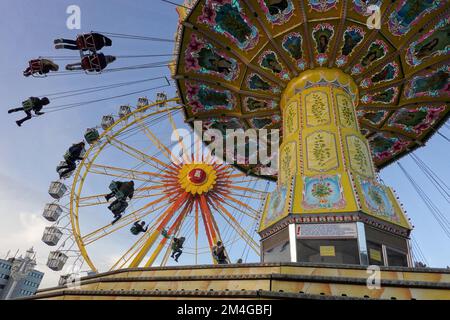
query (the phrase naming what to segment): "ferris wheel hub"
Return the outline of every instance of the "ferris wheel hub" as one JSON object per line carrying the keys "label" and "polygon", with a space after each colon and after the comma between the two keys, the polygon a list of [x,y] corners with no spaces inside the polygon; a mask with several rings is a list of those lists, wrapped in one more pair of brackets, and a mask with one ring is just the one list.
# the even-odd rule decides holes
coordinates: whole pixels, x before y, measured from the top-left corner
{"label": "ferris wheel hub", "polygon": [[216,184],[217,177],[217,173],[213,166],[208,164],[200,163],[192,163],[188,164],[184,164],[180,171],[178,176],[181,186],[185,191],[190,193],[194,195],[198,194],[200,195],[208,192],[212,190]]}
{"label": "ferris wheel hub", "polygon": [[194,168],[196,169],[191,170],[189,174],[189,179],[193,184],[200,185],[204,184],[207,180],[207,175],[205,171],[203,169],[199,168]]}

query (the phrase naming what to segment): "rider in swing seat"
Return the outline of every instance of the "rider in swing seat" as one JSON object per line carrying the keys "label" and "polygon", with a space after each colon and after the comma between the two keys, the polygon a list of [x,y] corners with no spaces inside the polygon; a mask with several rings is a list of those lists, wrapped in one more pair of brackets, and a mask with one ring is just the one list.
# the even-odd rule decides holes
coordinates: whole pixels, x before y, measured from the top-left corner
{"label": "rider in swing seat", "polygon": [[70,64],[66,66],[66,70],[73,71],[79,70],[83,70],[89,72],[100,72],[106,68],[109,64],[113,63],[116,59],[116,57],[109,55],[106,56],[102,53],[95,53],[82,58],[81,62]]}
{"label": "rider in swing seat", "polygon": [[49,99],[45,97],[44,98],[30,97],[30,98],[22,102],[22,106],[21,108],[17,108],[11,109],[7,112],[10,114],[16,112],[24,111],[25,112],[27,116],[24,118],[20,120],[16,121],[16,123],[19,127],[26,121],[30,120],[32,117],[32,112],[33,112],[38,116],[45,114],[43,113],[45,112],[41,112],[42,108],[50,103]]}
{"label": "rider in swing seat", "polygon": [[112,46],[112,40],[104,35],[98,33],[92,32],[93,33],[88,33],[77,36],[76,40],[66,39],[56,39],[54,42],[56,49],[64,49],[82,51],[87,51],[96,52],[104,48],[104,47],[108,47]]}
{"label": "rider in swing seat", "polygon": [[69,149],[64,156],[64,159],[66,163],[66,165],[58,167],[57,170],[59,173],[60,179],[62,179],[68,174],[72,172],[76,169],[76,162],[79,161],[83,160],[83,155],[85,152],[85,144],[84,142],[80,142],[80,143],[72,145]]}
{"label": "rider in swing seat", "polygon": [[184,237],[179,237],[181,238],[173,238],[172,246],[171,247],[172,251],[171,258],[175,258],[174,259],[177,263],[179,258],[183,252],[182,250],[185,239]]}
{"label": "rider in swing seat", "polygon": [[56,72],[59,70],[59,66],[52,61],[47,59],[36,59],[29,61],[29,65],[27,69],[22,73],[26,77],[38,75],[43,76],[51,72],[51,71]]}
{"label": "rider in swing seat", "polygon": [[148,226],[145,227],[145,223],[144,221],[138,222],[140,221],[136,221],[133,225],[131,229],[130,229],[132,234],[135,235],[139,235],[140,233],[144,233],[148,231]]}
{"label": "rider in swing seat", "polygon": [[213,247],[213,256],[219,265],[220,264],[228,264],[227,258],[225,254],[225,248],[222,243],[221,241],[218,241],[216,246]]}
{"label": "rider in swing seat", "polygon": [[112,181],[109,187],[112,192],[104,197],[108,202],[112,197],[116,197],[116,199],[108,208],[114,215],[115,219],[113,222],[113,224],[119,220],[122,216],[122,214],[126,209],[128,207],[127,198],[132,199],[134,194],[134,181],[124,182],[116,181]]}

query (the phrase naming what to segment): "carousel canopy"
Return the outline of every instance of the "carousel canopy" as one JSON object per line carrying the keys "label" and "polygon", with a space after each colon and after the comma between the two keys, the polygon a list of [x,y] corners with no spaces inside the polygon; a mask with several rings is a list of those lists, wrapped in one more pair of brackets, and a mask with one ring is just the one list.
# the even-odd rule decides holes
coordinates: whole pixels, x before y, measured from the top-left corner
{"label": "carousel canopy", "polygon": [[[302,71],[319,67],[339,68],[352,77],[359,87],[359,102],[356,108],[362,133],[369,140],[375,165],[380,169],[402,156],[423,145],[447,118],[449,109],[450,2],[443,0],[415,0],[389,1],[365,0],[202,0],[186,2],[191,9],[182,13],[177,46],[178,59],[174,74],[185,109],[187,121],[202,120],[205,128],[227,129],[268,128],[281,128],[280,98],[289,81],[297,77]],[[380,28],[376,29],[376,14],[369,8],[370,4],[378,6],[381,20]],[[241,165],[241,169],[257,174],[261,166]]]}

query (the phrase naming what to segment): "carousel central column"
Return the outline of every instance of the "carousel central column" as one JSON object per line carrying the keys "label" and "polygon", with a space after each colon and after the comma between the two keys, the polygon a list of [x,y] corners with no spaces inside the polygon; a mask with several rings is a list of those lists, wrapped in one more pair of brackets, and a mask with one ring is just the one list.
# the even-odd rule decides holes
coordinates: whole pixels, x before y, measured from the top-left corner
{"label": "carousel central column", "polygon": [[[367,141],[360,132],[355,110],[355,105],[358,100],[358,92],[357,87],[352,78],[338,69],[315,69],[304,72],[297,78],[291,81],[283,95],[281,105],[283,117],[283,142],[280,148],[280,168],[278,184],[282,186],[294,184],[293,193],[295,198],[302,198],[296,211],[307,212],[322,212],[357,211],[358,207],[352,183],[352,175],[359,175],[368,178],[375,178],[375,172]],[[298,181],[292,182],[298,174],[303,178]],[[329,196],[334,193],[334,197]]]}
{"label": "carousel central column", "polygon": [[[377,181],[376,173],[367,139],[361,134],[355,110],[359,99],[357,86],[350,76],[337,69],[318,68],[304,72],[290,82],[284,92],[281,101],[281,107],[283,119],[283,142],[280,147],[278,187],[269,197],[265,207],[260,229],[262,240],[263,260],[268,262],[278,260],[297,262],[322,262],[369,265],[369,249],[373,254],[373,259],[382,259],[382,242],[376,238],[388,239],[395,247],[398,239],[401,249],[406,240],[386,236],[378,231],[374,232],[372,239],[381,243],[379,247],[367,248],[369,241],[366,236],[367,224],[374,224],[379,228],[378,221],[382,221],[384,230],[395,230],[391,226],[404,225],[402,236],[407,236],[408,224],[391,190]],[[289,250],[282,250],[288,242]],[[278,254],[272,254],[278,250]]]}

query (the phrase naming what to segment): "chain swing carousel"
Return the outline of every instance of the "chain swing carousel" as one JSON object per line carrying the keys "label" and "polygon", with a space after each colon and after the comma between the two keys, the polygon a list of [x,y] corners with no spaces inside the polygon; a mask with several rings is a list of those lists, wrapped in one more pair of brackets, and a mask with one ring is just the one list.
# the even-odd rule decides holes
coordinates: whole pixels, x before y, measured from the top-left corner
{"label": "chain swing carousel", "polygon": [[[191,0],[178,7],[180,18],[176,49],[178,63],[171,69],[180,95],[165,119],[174,125],[171,113],[183,109],[187,124],[199,120],[213,128],[230,129],[282,129],[278,173],[266,169],[263,164],[233,163],[234,167],[212,165],[210,159],[188,158],[182,167],[176,167],[121,140],[133,126],[153,142],[159,156],[166,154],[168,145],[160,142],[147,124],[157,112],[147,106],[143,110],[153,116],[146,117],[138,110],[116,123],[111,121],[97,143],[87,153],[74,178],[69,210],[74,230],[72,242],[78,244],[84,261],[95,271],[98,265],[84,247],[114,235],[115,230],[151,215],[150,230],[110,265],[108,270],[121,270],[127,267],[166,265],[171,250],[161,232],[168,225],[170,234],[187,234],[182,227],[193,222],[195,233],[185,250],[199,263],[202,254],[211,260],[211,246],[224,236],[211,211],[219,212],[248,247],[260,252],[263,265],[226,269],[175,271],[179,275],[215,275],[202,282],[202,289],[223,290],[222,275],[227,278],[232,289],[241,290],[250,297],[264,297],[264,290],[316,295],[411,299],[416,298],[450,298],[447,270],[412,270],[412,260],[409,240],[412,227],[393,190],[379,181],[378,171],[425,144],[448,118],[449,104],[449,3],[439,0],[386,2],[376,1],[381,13],[381,30],[367,28],[369,1],[219,0]],[[152,196],[152,201],[126,215],[115,225],[107,225],[85,235],[77,227],[84,209],[104,205],[103,194],[84,196],[79,192],[87,187],[85,179],[90,175],[135,179],[142,182],[133,201]],[[169,289],[160,295],[167,297],[186,297],[199,280],[171,278],[171,284],[155,279],[145,285],[148,290]],[[97,164],[97,157],[107,145],[141,161],[133,166]],[[371,264],[396,272],[384,274],[386,282],[382,291],[373,291],[366,288],[366,266]],[[276,189],[266,196],[267,188],[256,189],[247,183],[277,181]],[[206,247],[200,248],[196,242],[200,219],[204,223]],[[247,226],[226,212],[237,208],[248,220]],[[246,232],[256,226],[259,222],[260,249],[255,236]],[[163,269],[141,269],[153,276],[167,275]],[[139,269],[125,269],[129,277],[141,275]],[[116,289],[122,285],[100,274],[99,278],[116,284]],[[260,281],[245,282],[241,277],[252,276]],[[208,196],[202,197],[204,186],[210,186]],[[104,295],[91,290],[87,295],[98,297]],[[196,290],[197,295],[209,297],[210,293]],[[111,296],[122,297],[126,293],[114,291]],[[153,171],[144,171],[140,165],[149,165]],[[327,276],[327,280],[314,279],[313,275]],[[258,294],[246,292],[251,288],[259,288]],[[157,294],[139,293],[150,299]],[[346,276],[352,285],[341,284]],[[283,292],[265,297],[283,297]],[[402,283],[402,279],[412,279],[411,284]],[[65,296],[62,291],[48,296]],[[260,289],[268,282],[271,289]],[[226,297],[240,295],[234,291]],[[142,286],[129,285],[128,289]],[[322,268],[318,263],[329,264]]]}
{"label": "chain swing carousel", "polygon": [[[269,196],[260,225],[263,261],[322,262],[349,264],[396,266],[412,266],[408,240],[411,226],[394,193],[378,179],[377,171],[423,145],[448,117],[449,83],[449,4],[445,1],[341,1],[243,0],[191,1],[179,28],[178,58],[175,75],[188,122],[193,120],[216,121],[233,128],[280,128],[283,136],[279,154],[279,175],[261,178],[277,179],[277,189]],[[367,22],[370,15],[369,4],[379,5],[381,15],[381,29],[368,29]],[[240,167],[245,171],[260,176],[261,165]]]}

